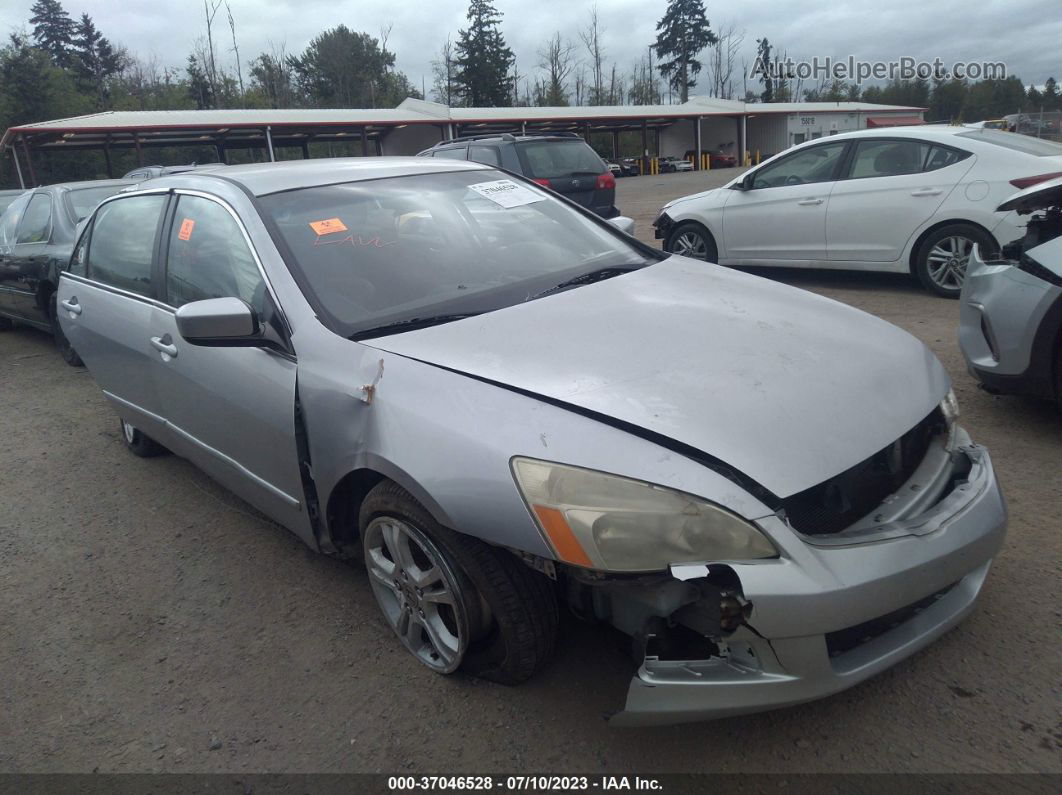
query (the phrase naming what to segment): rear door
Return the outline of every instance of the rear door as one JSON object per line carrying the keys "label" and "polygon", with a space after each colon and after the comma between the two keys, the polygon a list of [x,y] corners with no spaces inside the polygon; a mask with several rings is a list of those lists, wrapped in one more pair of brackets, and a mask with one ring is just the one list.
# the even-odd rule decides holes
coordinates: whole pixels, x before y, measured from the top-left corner
{"label": "rear door", "polygon": [[863,138],[856,142],[846,172],[831,192],[826,213],[827,258],[832,261],[891,262],[898,260],[912,235],[930,219],[976,160],[966,151],[909,138]]}
{"label": "rear door", "polygon": [[193,345],[180,337],[174,312],[192,301],[221,297],[238,297],[254,308],[262,322],[274,324],[280,338],[286,337],[279,309],[262,274],[254,247],[232,209],[211,197],[177,192],[175,209],[164,233],[160,296],[162,300],[152,313],[148,338],[156,388],[173,435],[172,447],[267,515],[308,539],[313,537],[305,507],[295,437],[296,362],[293,355],[255,347],[221,347]]}
{"label": "rear door", "polygon": [[33,194],[25,193],[9,205],[0,219],[0,313],[9,314],[13,311],[14,300],[13,294],[17,289],[19,269],[13,257],[16,243],[19,223]]}
{"label": "rear door", "polygon": [[516,144],[524,175],[550,187],[567,198],[605,217],[614,214],[615,194],[615,179],[602,159],[582,139],[540,140],[520,142]]}
{"label": "rear door", "polygon": [[159,229],[168,197],[165,192],[124,196],[102,204],[76,246],[68,269],[61,274],[58,289],[58,314],[65,334],[121,417],[161,443],[169,447],[169,436],[151,371],[150,328],[155,305],[156,288],[153,270]]}

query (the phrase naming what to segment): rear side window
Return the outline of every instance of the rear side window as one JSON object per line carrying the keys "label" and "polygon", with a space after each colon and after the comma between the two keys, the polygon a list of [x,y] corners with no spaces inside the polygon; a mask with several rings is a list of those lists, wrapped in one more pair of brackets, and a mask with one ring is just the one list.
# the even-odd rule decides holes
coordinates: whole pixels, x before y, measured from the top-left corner
{"label": "rear side window", "polygon": [[535,141],[517,144],[526,177],[548,179],[576,175],[595,175],[608,172],[608,168],[597,154],[584,142],[580,140],[570,141]]}
{"label": "rear side window", "polygon": [[849,175],[852,179],[881,177],[920,173],[929,152],[930,145],[922,141],[910,140],[862,140],[857,143]]}
{"label": "rear side window", "polygon": [[434,157],[439,158],[456,159],[465,160],[466,158],[467,149],[463,147],[457,147],[459,148],[445,149],[438,150],[434,153]]}
{"label": "rear side window", "polygon": [[18,230],[18,244],[39,243],[48,241],[51,222],[51,198],[45,194],[34,194],[25,213]]}
{"label": "rear side window", "polygon": [[968,158],[972,153],[940,146],[933,146],[930,151],[923,170],[927,172],[947,167]]}
{"label": "rear side window", "polygon": [[169,239],[166,274],[166,302],[176,308],[192,301],[224,297],[240,298],[262,314],[264,310],[265,288],[257,264],[239,225],[224,207],[216,202],[202,197],[182,195],[179,199]]}
{"label": "rear side window", "polygon": [[498,147],[482,146],[470,146],[468,152],[468,159],[474,161],[494,166],[500,166],[501,162]]}
{"label": "rear side window", "polygon": [[154,246],[162,210],[166,200],[165,195],[146,195],[119,199],[104,205],[96,215],[91,235],[87,269],[89,278],[116,288],[150,297],[153,291],[151,277]]}

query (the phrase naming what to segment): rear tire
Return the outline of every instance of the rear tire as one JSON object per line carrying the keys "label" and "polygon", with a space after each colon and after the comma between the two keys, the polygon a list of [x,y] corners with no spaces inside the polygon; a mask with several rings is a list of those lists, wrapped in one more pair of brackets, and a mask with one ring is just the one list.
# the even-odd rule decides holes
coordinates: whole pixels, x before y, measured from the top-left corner
{"label": "rear tire", "polygon": [[120,429],[123,442],[127,448],[136,456],[145,458],[158,456],[167,453],[167,449],[153,440],[131,424],[122,419],[120,423]]}
{"label": "rear tire", "polygon": [[[425,508],[400,486],[385,480],[371,490],[360,507],[359,522],[366,565],[377,602],[389,624],[405,645],[424,665],[441,674],[458,670],[504,684],[517,684],[528,679],[542,667],[553,653],[558,620],[556,596],[552,583],[517,559],[513,554],[440,526]],[[401,542],[426,564],[437,558],[441,572],[436,581],[453,595],[454,608],[446,623],[456,638],[455,630],[466,633],[450,646],[458,650],[456,658],[439,665],[424,653],[425,639],[432,640],[427,632],[411,641],[400,632],[410,624],[399,624],[397,610],[407,606],[423,608],[419,592],[410,594],[390,551],[383,548],[381,524],[399,530],[409,541]],[[413,565],[414,576],[424,566]],[[413,576],[404,580],[414,583],[418,578]]]}
{"label": "rear tire", "polygon": [[62,330],[59,320],[57,294],[53,293],[50,299],[51,322],[53,338],[59,354],[68,365],[76,367],[83,367],[84,363],[72,346]]}
{"label": "rear tire", "polygon": [[982,259],[995,256],[998,248],[994,239],[980,228],[969,224],[958,223],[947,225],[933,231],[921,244],[915,257],[914,272],[926,289],[942,297],[956,298],[960,295],[970,254],[975,243],[979,246]]}
{"label": "rear tire", "polygon": [[693,222],[685,222],[678,225],[670,232],[666,240],[665,251],[696,259],[701,259],[714,263],[718,261],[717,245],[709,232],[701,225]]}

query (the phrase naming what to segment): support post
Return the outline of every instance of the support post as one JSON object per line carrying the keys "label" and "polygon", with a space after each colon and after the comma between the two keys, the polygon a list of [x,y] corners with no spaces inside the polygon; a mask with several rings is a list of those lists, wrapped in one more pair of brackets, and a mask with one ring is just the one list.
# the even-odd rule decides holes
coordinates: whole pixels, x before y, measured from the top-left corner
{"label": "support post", "polygon": [[612,156],[613,160],[617,160],[619,155],[619,132],[613,129],[612,134]]}
{"label": "support post", "polygon": [[307,138],[302,141],[301,146],[303,157],[303,159],[310,159],[309,146],[309,139]]}
{"label": "support post", "polygon": [[271,127],[267,124],[265,131],[266,141],[269,159],[271,163],[276,161],[272,138],[271,135]]}
{"label": "support post", "polygon": [[641,173],[643,174],[648,173],[648,133],[647,120],[643,118],[641,132],[642,156],[640,160]]}
{"label": "support post", "polygon": [[747,114],[742,115],[741,136],[741,148],[740,148],[742,159],[742,166],[748,166],[747,145]]}
{"label": "support post", "polygon": [[134,144],[137,156],[138,166],[143,166],[144,164],[141,146],[139,138],[135,133],[133,136]]}
{"label": "support post", "polygon": [[113,179],[113,169],[110,151],[110,134],[108,134],[105,139],[104,148],[103,150],[104,154],[106,170],[108,178]]}
{"label": "support post", "polygon": [[695,139],[696,157],[694,165],[696,170],[701,170],[702,166],[702,144],[701,121],[701,117],[697,117],[693,120],[695,125]]}
{"label": "support post", "polygon": [[26,137],[20,136],[20,140],[23,147],[23,152],[26,158],[31,185],[32,187],[36,187],[38,183],[36,178],[32,160],[32,156],[25,138]]}
{"label": "support post", "polygon": [[361,146],[362,150],[362,156],[367,158],[368,154],[368,143],[366,127],[362,126],[360,129]]}
{"label": "support post", "polygon": [[19,183],[20,187],[24,190],[26,187],[25,181],[22,172],[17,153],[17,149],[13,141],[10,149]]}

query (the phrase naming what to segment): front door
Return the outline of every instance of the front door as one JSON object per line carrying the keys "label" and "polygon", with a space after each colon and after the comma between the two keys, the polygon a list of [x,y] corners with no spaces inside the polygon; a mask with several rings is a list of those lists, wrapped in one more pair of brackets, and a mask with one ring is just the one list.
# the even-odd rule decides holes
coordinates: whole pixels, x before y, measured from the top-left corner
{"label": "front door", "polygon": [[152,313],[150,339],[155,385],[162,399],[164,413],[174,435],[174,448],[260,510],[305,538],[313,538],[304,500],[295,436],[296,363],[293,356],[264,348],[196,346],[181,338],[174,311],[192,301],[221,297],[238,297],[253,307],[262,323],[279,322],[278,310],[268,290],[243,229],[225,205],[199,195],[178,194],[176,210],[165,234],[162,302]]}
{"label": "front door", "polygon": [[42,274],[47,271],[47,263],[52,255],[50,236],[53,223],[52,198],[46,193],[33,193],[18,225],[15,245],[5,257],[4,280],[11,313],[22,320],[46,328],[49,323],[48,307],[43,304],[40,290]]}
{"label": "front door", "polygon": [[100,206],[89,228],[78,242],[67,270],[59,278],[57,311],[66,336],[121,417],[163,445],[169,446],[169,437],[152,376],[150,332],[155,300],[155,285],[152,274],[156,240],[167,196],[158,193],[117,198]]}
{"label": "front door", "polygon": [[826,208],[846,144],[837,141],[806,148],[757,169],[749,178],[747,190],[733,190],[723,209],[723,241],[721,261],[725,264],[784,264],[788,261],[820,261],[826,258]]}

